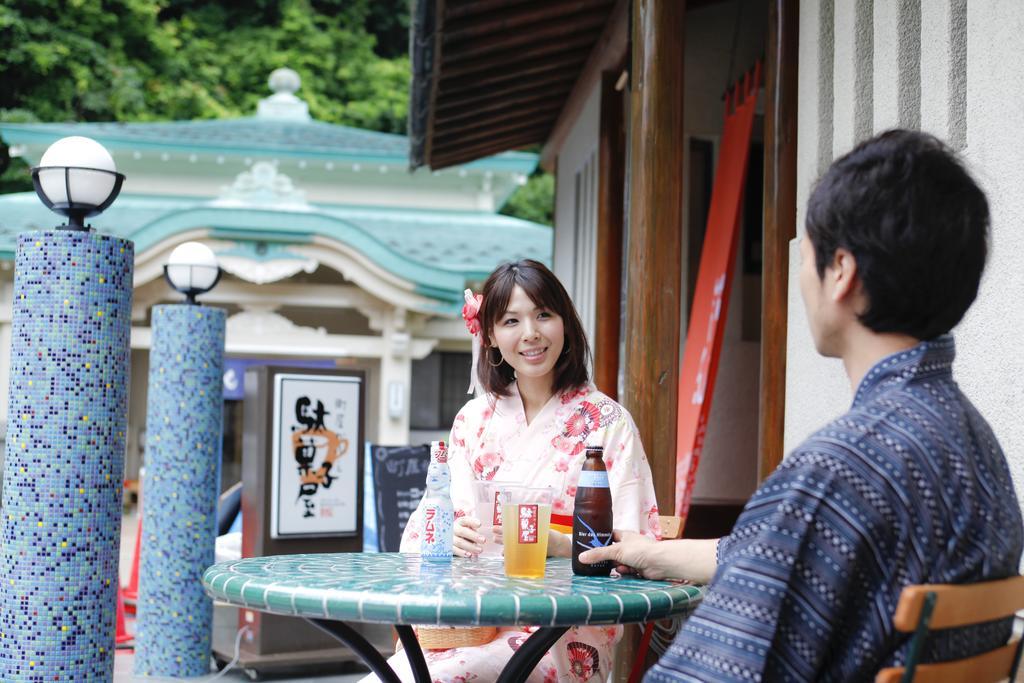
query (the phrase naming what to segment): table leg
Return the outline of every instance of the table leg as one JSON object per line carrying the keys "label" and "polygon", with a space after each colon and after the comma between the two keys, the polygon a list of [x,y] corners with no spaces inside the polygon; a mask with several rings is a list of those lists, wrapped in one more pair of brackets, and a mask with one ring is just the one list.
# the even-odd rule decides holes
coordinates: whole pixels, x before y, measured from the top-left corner
{"label": "table leg", "polygon": [[528,638],[523,644],[513,655],[498,678],[496,683],[524,683],[544,655],[568,629],[568,626],[542,627]]}
{"label": "table leg", "polygon": [[351,649],[371,670],[384,683],[402,683],[398,677],[378,650],[366,640],[363,636],[346,624],[335,621],[312,618],[307,618],[308,622],[330,635]]}
{"label": "table leg", "polygon": [[412,626],[406,625],[394,625],[407,656],[414,676],[415,683],[431,683],[431,677],[424,656],[423,652]]}

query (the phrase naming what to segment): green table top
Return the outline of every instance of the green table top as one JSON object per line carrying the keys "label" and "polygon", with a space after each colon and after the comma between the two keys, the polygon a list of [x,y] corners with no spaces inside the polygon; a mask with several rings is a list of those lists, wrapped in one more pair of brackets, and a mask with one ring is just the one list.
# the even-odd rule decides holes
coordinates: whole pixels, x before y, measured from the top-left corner
{"label": "green table top", "polygon": [[505,577],[502,558],[455,559],[449,563],[421,560],[420,555],[392,553],[338,553],[245,558],[213,565],[204,572],[203,583],[208,594],[215,599],[259,611],[331,620],[401,624],[483,625],[504,626],[520,625],[547,626],[629,623],[689,614],[704,596],[704,587],[626,577],[608,578],[573,576],[569,559],[550,558],[544,579],[514,579]]}

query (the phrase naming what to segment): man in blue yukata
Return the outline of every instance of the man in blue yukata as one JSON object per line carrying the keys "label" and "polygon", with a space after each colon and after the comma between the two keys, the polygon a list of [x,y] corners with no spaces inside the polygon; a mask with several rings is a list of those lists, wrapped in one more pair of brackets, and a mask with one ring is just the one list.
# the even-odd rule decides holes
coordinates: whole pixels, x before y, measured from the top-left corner
{"label": "man in blue yukata", "polygon": [[[1022,518],[1007,463],[991,428],[953,381],[954,341],[947,333],[961,320],[977,293],[987,253],[989,213],[986,197],[954,155],[932,135],[893,130],[866,141],[831,166],[812,191],[801,246],[800,286],[815,346],[823,356],[840,358],[855,392],[851,408],[798,446],[752,496],[730,535],[721,539],[656,542],[626,533],[618,544],[580,556],[590,562],[608,559],[645,576],[710,582],[708,594],[645,681],[870,681],[880,668],[903,663],[909,636],[894,631],[892,617],[901,589],[908,584],[978,582],[1017,574],[1022,550]],[[994,624],[932,633],[924,662],[958,658],[997,647],[1009,638],[1011,619]]]}

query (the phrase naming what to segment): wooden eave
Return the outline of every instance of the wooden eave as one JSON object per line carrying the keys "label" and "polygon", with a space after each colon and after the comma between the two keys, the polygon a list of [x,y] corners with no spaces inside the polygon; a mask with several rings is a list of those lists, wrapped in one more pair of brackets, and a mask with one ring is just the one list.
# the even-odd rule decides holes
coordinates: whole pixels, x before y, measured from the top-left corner
{"label": "wooden eave", "polygon": [[[471,162],[482,157],[530,145],[543,145],[540,164],[549,170],[589,96],[605,72],[624,68],[629,44],[629,0],[416,0],[413,15],[411,55],[413,72],[409,118],[410,162],[412,169],[425,165],[433,169]],[[685,0],[688,12],[723,0]]]}
{"label": "wooden eave", "polygon": [[410,111],[411,167],[426,165],[434,169],[465,163],[493,153],[546,142],[581,74],[606,29],[614,8],[625,0],[418,0],[414,13],[412,56],[413,82]]}

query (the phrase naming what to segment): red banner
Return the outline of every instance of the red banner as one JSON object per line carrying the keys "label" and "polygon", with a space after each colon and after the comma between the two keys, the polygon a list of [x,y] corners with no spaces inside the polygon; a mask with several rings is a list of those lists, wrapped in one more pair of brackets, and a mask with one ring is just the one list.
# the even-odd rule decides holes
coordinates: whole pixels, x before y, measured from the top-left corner
{"label": "red banner", "polygon": [[676,515],[686,519],[704,439],[714,388],[733,275],[744,186],[747,172],[753,121],[762,68],[759,61],[727,95],[724,126],[693,303],[680,374],[678,408],[676,490]]}

